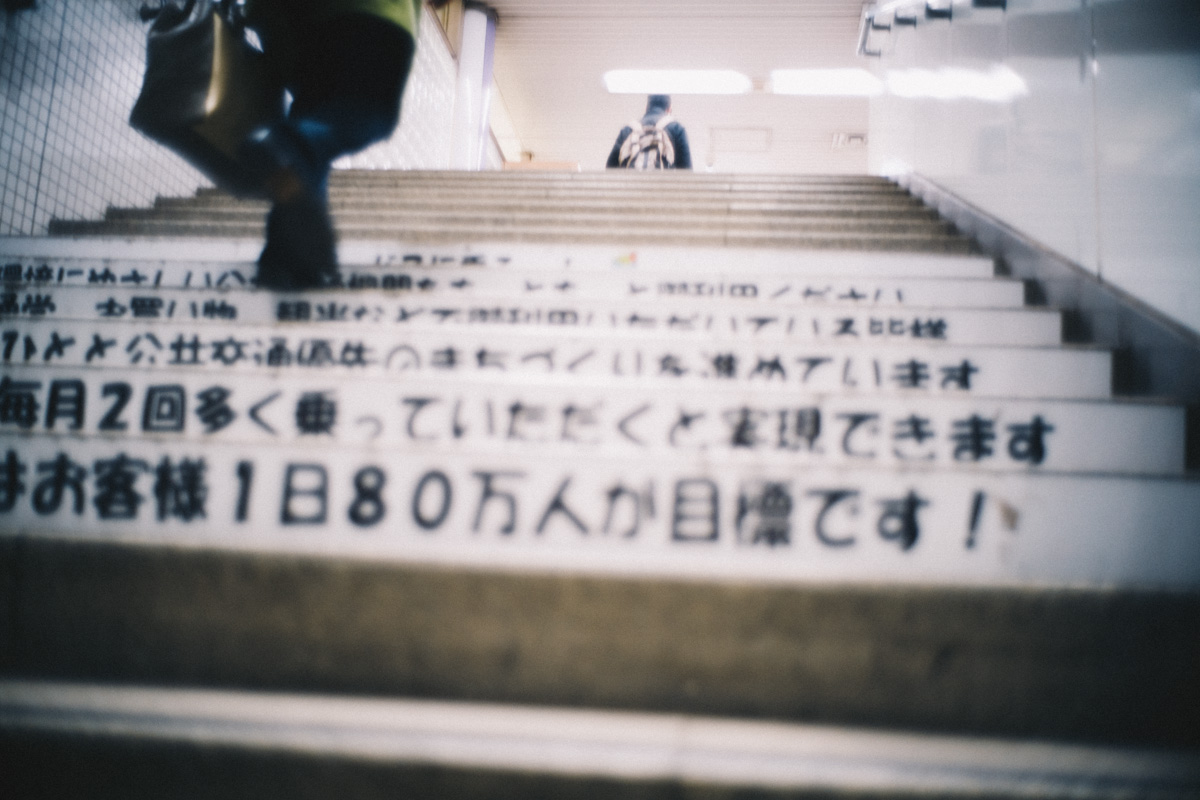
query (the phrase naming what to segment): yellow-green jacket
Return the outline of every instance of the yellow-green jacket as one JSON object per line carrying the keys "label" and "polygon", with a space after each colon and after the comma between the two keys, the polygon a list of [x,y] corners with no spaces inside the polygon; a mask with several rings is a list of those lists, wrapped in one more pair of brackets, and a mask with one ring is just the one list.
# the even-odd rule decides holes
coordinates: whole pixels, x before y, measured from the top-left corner
{"label": "yellow-green jacket", "polygon": [[349,13],[365,13],[388,20],[409,32],[415,39],[420,12],[421,0],[250,0],[247,4],[247,18],[251,25],[271,25],[284,18],[316,22]]}
{"label": "yellow-green jacket", "polygon": [[249,26],[261,32],[271,44],[270,58],[285,79],[291,74],[295,58],[295,43],[298,32],[338,16],[350,13],[364,13],[389,21],[409,33],[416,43],[422,0],[247,0],[246,17]]}

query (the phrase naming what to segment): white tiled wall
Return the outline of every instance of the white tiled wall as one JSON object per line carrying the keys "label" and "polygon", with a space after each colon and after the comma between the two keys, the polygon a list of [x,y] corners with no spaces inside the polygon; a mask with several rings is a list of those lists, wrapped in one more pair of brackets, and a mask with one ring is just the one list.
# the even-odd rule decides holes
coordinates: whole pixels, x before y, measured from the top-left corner
{"label": "white tiled wall", "polygon": [[0,15],[0,204],[0,235],[43,233],[50,218],[82,218],[99,216],[108,204],[147,204],[158,194],[186,194],[204,182],[201,176],[181,161],[128,127],[126,120],[141,83],[144,60],[144,27],[136,16],[142,0],[39,0],[35,9]]}
{"label": "white tiled wall", "polygon": [[1007,101],[884,96],[871,100],[871,171],[915,170],[1178,321],[1200,333],[1200,91],[1200,4],[1193,0],[1008,0],[1007,9],[977,9],[965,0],[955,0],[953,21],[923,19],[923,2],[912,2],[919,25],[872,35],[870,46],[883,52],[873,63],[881,78],[895,71],[925,70],[943,78],[995,75],[998,69],[1016,91]]}
{"label": "white tiled wall", "polygon": [[[129,128],[126,118],[140,88],[144,62],[145,25],[136,16],[143,0],[39,0],[35,9],[0,14],[0,235],[32,235],[44,233],[50,218],[78,219],[99,217],[108,205],[133,206],[150,204],[157,195],[188,195],[207,181],[175,155]],[[401,126],[392,139],[339,164],[368,168],[442,168],[449,160],[448,132],[453,105],[454,63],[432,19],[425,22],[403,106]]]}
{"label": "white tiled wall", "polygon": [[400,125],[389,140],[377,144],[360,153],[342,159],[335,164],[335,168],[386,169],[444,169],[449,167],[452,123],[456,78],[456,63],[446,47],[435,20],[426,18],[420,28],[417,50],[403,100]]}

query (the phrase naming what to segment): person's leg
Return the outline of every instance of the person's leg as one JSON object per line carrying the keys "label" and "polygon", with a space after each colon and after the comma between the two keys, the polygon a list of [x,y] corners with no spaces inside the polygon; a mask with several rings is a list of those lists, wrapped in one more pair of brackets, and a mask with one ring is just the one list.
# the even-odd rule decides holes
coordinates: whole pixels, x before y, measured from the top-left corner
{"label": "person's leg", "polygon": [[326,204],[326,188],[331,162],[388,137],[398,123],[401,97],[413,57],[413,41],[407,32],[382,19],[354,13],[301,32],[298,62],[289,88],[294,97],[287,119],[255,135],[247,151],[263,171],[264,183],[275,204],[267,220],[267,244],[260,259],[259,284],[271,288],[298,289],[337,283],[337,272],[334,236]]}

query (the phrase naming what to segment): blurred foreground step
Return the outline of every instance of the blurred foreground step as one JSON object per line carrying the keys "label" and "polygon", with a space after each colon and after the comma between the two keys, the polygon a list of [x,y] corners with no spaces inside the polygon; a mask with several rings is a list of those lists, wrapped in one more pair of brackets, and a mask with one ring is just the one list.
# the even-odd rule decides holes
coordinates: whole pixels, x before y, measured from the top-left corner
{"label": "blurred foreground step", "polygon": [[[831,790],[859,797],[901,792],[907,797],[1067,797],[1096,800],[1127,796],[1182,800],[1200,791],[1200,768],[1185,750],[1150,751],[1104,746],[921,735],[840,727],[737,720],[708,717],[504,705],[66,683],[0,681],[0,755],[8,754],[8,783],[22,798],[109,795],[93,774],[100,763],[124,776],[121,798],[161,789],[163,779],[186,780],[192,790],[223,797],[252,796],[256,784],[303,788],[304,795],[367,799],[386,795],[449,798],[495,797],[500,784],[524,797],[615,798],[734,798],[750,791],[762,798],[826,796]],[[92,774],[85,784],[52,765],[65,747],[76,770]],[[8,737],[25,734],[25,744]]]}
{"label": "blurred foreground step", "polygon": [[1193,669],[1200,655],[1200,606],[1196,596],[1107,589],[967,588],[884,585],[812,585],[535,574],[218,551],[0,537],[1,668],[5,676],[106,683],[335,693],[719,715],[952,733],[1196,748],[1200,694]]}
{"label": "blurred foreground step", "polygon": [[415,454],[439,452],[523,453],[528,458],[646,457],[663,456],[799,469],[823,465],[1182,475],[1185,463],[1185,408],[1163,404],[948,396],[872,397],[856,392],[825,394],[718,385],[700,393],[683,386],[631,386],[615,394],[611,383],[523,381],[513,379],[397,376],[323,378],[317,375],[248,375],[222,382],[206,370],[77,369],[13,366],[0,381],[0,401],[10,404],[0,431],[164,438],[191,443],[291,444],[381,448]]}

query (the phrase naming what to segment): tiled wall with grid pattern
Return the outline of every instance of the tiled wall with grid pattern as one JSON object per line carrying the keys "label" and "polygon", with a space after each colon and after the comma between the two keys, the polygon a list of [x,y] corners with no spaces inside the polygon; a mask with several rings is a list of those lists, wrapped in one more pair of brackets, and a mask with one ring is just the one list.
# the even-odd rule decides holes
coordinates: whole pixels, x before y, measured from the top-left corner
{"label": "tiled wall with grid pattern", "polygon": [[[50,218],[83,219],[100,217],[108,205],[149,205],[157,195],[188,195],[207,181],[175,155],[129,128],[127,116],[140,88],[144,63],[145,24],[136,15],[144,0],[39,0],[35,9],[0,13],[0,235],[44,235]],[[432,18],[422,26],[421,41],[403,106],[402,125],[392,139],[339,164],[364,168],[440,168],[448,165],[455,65]]]}
{"label": "tiled wall with grid pattern", "polygon": [[335,164],[335,168],[381,169],[445,169],[450,167],[452,125],[456,83],[456,63],[447,48],[436,20],[427,14],[420,27],[417,50],[403,100],[400,125],[389,140],[375,145],[362,152],[340,160]]}
{"label": "tiled wall with grid pattern", "polygon": [[144,65],[144,26],[136,16],[142,0],[39,0],[35,9],[4,13],[0,53],[0,140],[7,143],[0,155],[0,234],[42,234],[52,217],[75,219],[99,216],[108,204],[136,205],[151,202],[156,194],[186,194],[205,182],[201,176],[167,151],[142,137],[127,125],[128,114],[139,89]]}

